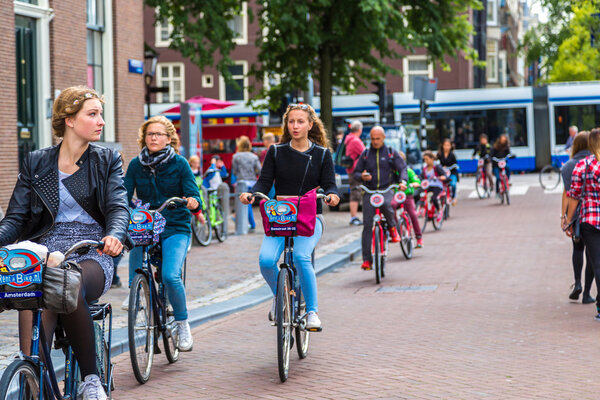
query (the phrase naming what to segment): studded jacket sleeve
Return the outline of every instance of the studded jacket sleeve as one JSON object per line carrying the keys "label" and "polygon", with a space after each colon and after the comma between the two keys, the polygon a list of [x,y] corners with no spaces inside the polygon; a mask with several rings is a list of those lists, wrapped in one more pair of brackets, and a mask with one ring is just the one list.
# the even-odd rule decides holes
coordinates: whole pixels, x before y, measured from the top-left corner
{"label": "studded jacket sleeve", "polygon": [[5,218],[0,221],[0,246],[4,246],[15,242],[21,237],[25,223],[30,220],[31,200],[30,155],[27,155],[24,159],[21,172],[19,175],[9,203]]}
{"label": "studded jacket sleeve", "polygon": [[122,159],[117,152],[113,152],[108,168],[105,188],[103,209],[105,217],[106,229],[106,236],[112,236],[120,240],[123,244],[127,245],[128,239],[127,230],[129,222],[129,211],[127,205],[127,193],[123,181]]}

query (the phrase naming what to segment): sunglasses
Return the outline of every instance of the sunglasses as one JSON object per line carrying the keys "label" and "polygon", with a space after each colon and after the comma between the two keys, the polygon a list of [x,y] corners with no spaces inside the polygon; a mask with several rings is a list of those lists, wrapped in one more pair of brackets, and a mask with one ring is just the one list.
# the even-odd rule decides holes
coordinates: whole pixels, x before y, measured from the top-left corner
{"label": "sunglasses", "polygon": [[302,110],[308,110],[309,108],[310,107],[306,104],[302,104],[290,103],[292,104],[288,104],[288,109],[293,108],[298,108]]}

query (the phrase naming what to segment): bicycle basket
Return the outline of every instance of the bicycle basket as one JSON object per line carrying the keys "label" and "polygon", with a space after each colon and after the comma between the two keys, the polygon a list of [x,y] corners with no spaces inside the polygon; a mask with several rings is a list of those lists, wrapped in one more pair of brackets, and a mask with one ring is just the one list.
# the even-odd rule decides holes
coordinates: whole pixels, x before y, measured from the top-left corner
{"label": "bicycle basket", "polygon": [[130,220],[128,228],[129,233],[136,246],[146,246],[159,242],[159,236],[164,230],[166,222],[163,216],[157,212],[148,210],[150,204],[145,204],[138,208],[130,210]]}
{"label": "bicycle basket", "polygon": [[261,201],[260,208],[265,234],[268,236],[313,236],[316,223],[316,190],[313,189],[294,201],[286,200],[276,201],[278,200]]}
{"label": "bicycle basket", "polygon": [[16,248],[9,249],[5,248],[0,248],[0,311],[15,309],[19,310],[32,309],[36,309],[42,307],[42,278],[43,262],[37,254],[29,250]]}

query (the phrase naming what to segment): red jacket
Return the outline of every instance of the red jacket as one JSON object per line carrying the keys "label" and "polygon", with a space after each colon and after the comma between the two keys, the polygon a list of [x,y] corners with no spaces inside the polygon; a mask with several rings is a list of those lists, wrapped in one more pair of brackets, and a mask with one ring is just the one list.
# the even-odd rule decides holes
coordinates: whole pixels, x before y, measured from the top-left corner
{"label": "red jacket", "polygon": [[363,152],[365,150],[365,146],[361,139],[352,133],[351,133],[346,136],[344,143],[345,145],[345,154],[350,157],[354,160],[353,167],[351,168],[347,168],[346,170],[348,174],[352,174],[360,156]]}

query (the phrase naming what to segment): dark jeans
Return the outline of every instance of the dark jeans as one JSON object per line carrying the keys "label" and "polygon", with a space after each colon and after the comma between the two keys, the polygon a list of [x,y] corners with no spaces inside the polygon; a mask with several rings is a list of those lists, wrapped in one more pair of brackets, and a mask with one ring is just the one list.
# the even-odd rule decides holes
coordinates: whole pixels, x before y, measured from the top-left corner
{"label": "dark jeans", "polygon": [[[493,170],[493,172],[496,178],[496,186],[495,184],[496,189],[496,193],[500,192],[499,191],[500,183],[500,170],[498,167],[494,167]],[[507,165],[505,168],[505,172],[507,176],[508,179],[510,179],[510,169]]]}
{"label": "dark jeans", "polygon": [[[589,294],[592,284],[594,280],[594,271],[590,257],[582,239],[578,241],[572,241],[573,245],[572,260],[574,275],[575,282],[581,284],[581,278],[584,260],[584,251],[586,257],[585,282],[583,291],[584,295]],[[597,287],[598,289],[598,282]]]}
{"label": "dark jeans", "polygon": [[[587,223],[582,223],[581,226],[582,239],[588,256],[588,262],[592,263],[597,290],[600,290],[599,280],[600,276],[600,230]],[[600,295],[597,295],[596,300],[597,308],[600,308]]]}
{"label": "dark jeans", "polygon": [[[372,239],[373,218],[375,214],[375,208],[370,203],[370,194],[366,193],[363,197],[363,220],[362,245],[362,249],[363,261],[372,261],[371,247]],[[393,192],[389,191],[383,195],[385,200],[383,205],[380,209],[384,216],[389,227],[396,227],[395,216],[391,204],[393,196]]]}

